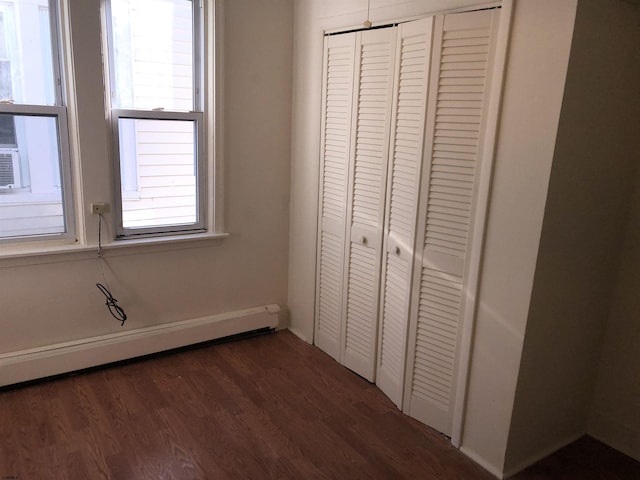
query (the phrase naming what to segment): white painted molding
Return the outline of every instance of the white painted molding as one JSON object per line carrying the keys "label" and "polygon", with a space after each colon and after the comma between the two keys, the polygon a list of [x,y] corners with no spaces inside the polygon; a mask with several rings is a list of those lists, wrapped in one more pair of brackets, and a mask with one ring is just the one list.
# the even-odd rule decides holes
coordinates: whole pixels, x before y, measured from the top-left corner
{"label": "white painted molding", "polygon": [[497,478],[500,479],[507,479],[518,473],[558,450],[572,443],[587,433],[585,432],[577,432],[565,438],[563,441],[557,443],[550,447],[541,450],[529,456],[524,460],[520,462],[514,467],[504,470],[504,467],[499,467],[489,462],[477,453],[463,446],[459,449],[464,454]]}
{"label": "white painted molding", "polygon": [[624,422],[616,418],[612,413],[603,410],[595,409],[591,413],[587,433],[594,438],[639,461],[640,461],[640,429],[635,425],[629,422]]}
{"label": "white painted molding", "polygon": [[[213,38],[207,37],[207,85],[213,85],[212,90],[207,91],[207,125],[208,129],[207,133],[212,143],[208,147],[207,164],[212,171],[207,173],[208,188],[213,190],[213,195],[209,195],[208,202],[208,230],[218,234],[225,231],[224,206],[225,144],[225,118],[224,114],[225,108],[224,96],[225,86],[224,82],[225,74],[225,46],[224,42],[225,34],[225,0],[216,0],[213,6],[208,2],[203,2],[206,6],[207,21],[214,26]],[[207,35],[212,31],[208,29]]]}
{"label": "white painted molding", "polygon": [[502,469],[485,460],[485,459],[474,451],[467,448],[463,446],[460,449],[460,451],[476,463],[482,467],[497,478],[502,480],[503,476]]}
{"label": "white painted molding", "polygon": [[517,463],[515,467],[510,468],[504,471],[501,478],[507,479],[513,476],[542,459],[579,439],[587,433],[584,431],[580,431],[572,434],[561,441],[530,455],[523,460]]}
{"label": "white painted molding", "polygon": [[309,344],[313,344],[313,340],[306,337],[300,330],[295,328],[291,326],[290,325],[287,329],[297,337],[301,340]]}
{"label": "white painted molding", "polygon": [[276,304],[258,307],[166,324],[50,345],[47,346],[0,354],[0,387],[88,368],[190,345],[263,328],[278,328],[280,309]]}

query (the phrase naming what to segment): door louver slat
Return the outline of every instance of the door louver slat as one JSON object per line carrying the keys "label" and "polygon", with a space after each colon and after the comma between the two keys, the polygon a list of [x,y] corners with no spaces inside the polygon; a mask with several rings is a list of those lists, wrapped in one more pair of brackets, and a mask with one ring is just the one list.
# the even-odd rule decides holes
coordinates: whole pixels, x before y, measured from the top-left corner
{"label": "door louver slat", "polygon": [[328,58],[328,75],[326,88],[325,153],[323,160],[325,172],[330,172],[332,176],[324,175],[323,190],[322,215],[340,222],[344,217],[344,210],[347,174],[344,160],[348,158],[349,140],[348,129],[344,127],[350,123],[350,94],[352,87],[352,63],[353,49],[348,46],[329,47]]}
{"label": "door louver slat", "polygon": [[374,333],[372,327],[372,305],[376,305],[377,295],[377,289],[375,283],[376,275],[378,268],[375,250],[357,243],[351,243],[351,249],[347,309],[346,340],[345,348],[366,357],[371,354],[370,350]]}
{"label": "door louver slat", "polygon": [[403,348],[404,339],[402,334],[405,330],[403,323],[406,317],[407,309],[407,289],[403,288],[406,284],[406,278],[408,274],[408,263],[394,256],[388,254],[386,268],[386,282],[384,286],[384,309],[382,315],[382,322],[380,362],[380,368],[386,370],[390,376],[397,378],[401,375],[404,363]]}
{"label": "door louver slat", "polygon": [[[473,36],[466,30],[445,32],[441,60],[441,68],[459,72],[453,77],[439,78],[431,177],[428,202],[425,247],[444,254],[465,257],[467,239],[466,235],[462,236],[457,232],[468,232],[473,190],[473,182],[479,145],[478,133],[480,129],[482,105],[479,101],[477,106],[454,109],[442,105],[444,101],[465,101],[467,95],[476,93],[482,96],[484,91],[489,48],[490,33],[488,29],[473,29]],[[430,221],[434,213],[447,213],[452,211],[444,209],[454,209],[459,212],[451,220],[456,226],[456,232],[446,232]],[[441,180],[448,180],[456,184],[458,188],[442,188]],[[463,138],[467,141],[462,144],[455,138]],[[459,45],[451,45],[448,41],[456,41]],[[442,100],[442,94],[448,94],[446,100]],[[477,75],[476,70],[483,72],[482,76]],[[464,40],[464,44],[460,46],[460,40]]]}
{"label": "door louver slat", "polygon": [[351,120],[355,42],[347,38],[329,38],[325,46],[325,65],[322,150],[320,159],[322,176],[320,186],[316,302],[316,329],[315,344],[338,360],[340,355],[340,338],[342,330],[342,320],[344,280],[343,272],[346,229],[346,215],[345,206],[347,198],[348,169],[351,139]]}
{"label": "door louver slat", "polygon": [[404,384],[406,349],[413,253],[416,223],[418,196],[423,149],[431,36],[433,19],[425,19],[410,25],[400,26],[399,65],[397,71],[397,83],[394,101],[395,108],[391,135],[389,185],[388,191],[387,220],[385,227],[385,248],[383,264],[384,293],[381,299],[381,329],[378,385],[397,405],[401,405]]}
{"label": "door louver slat", "polygon": [[319,296],[320,300],[319,307],[320,314],[318,320],[318,329],[331,338],[338,337],[340,329],[340,325],[342,286],[342,242],[340,238],[323,231],[321,242],[321,255],[322,261],[320,267]]}
{"label": "door louver slat", "polygon": [[451,434],[452,412],[460,320],[463,314],[464,290],[463,278],[473,211],[476,175],[481,147],[488,73],[493,46],[491,25],[499,17],[499,11],[479,11],[444,16],[437,27],[431,81],[428,129],[429,142],[426,154],[430,159],[424,176],[421,221],[423,249],[414,277],[419,292],[414,300],[412,335],[412,358],[408,375],[408,401],[404,404],[407,413],[446,434]]}
{"label": "door louver slat", "polygon": [[347,283],[346,303],[344,312],[345,324],[343,331],[343,364],[373,382],[375,373],[376,339],[378,320],[378,304],[380,279],[381,246],[382,240],[380,232],[383,220],[388,152],[390,111],[395,57],[395,30],[385,29],[358,33],[357,65],[354,113],[355,128],[351,188],[349,192],[348,223],[350,230],[348,241],[349,257],[345,265]]}
{"label": "door louver slat", "polygon": [[352,223],[361,223],[371,225],[378,224],[383,201],[381,185],[383,185],[385,146],[385,127],[388,121],[388,91],[391,78],[391,44],[387,41],[379,43],[363,44],[361,48],[361,60],[360,83],[358,102],[358,123],[356,139],[355,173],[354,177]]}
{"label": "door louver slat", "polygon": [[[413,394],[423,398],[438,402],[445,409],[449,404],[454,362],[458,321],[460,310],[462,283],[461,278],[447,275],[424,267],[422,275],[421,296],[418,313],[417,340],[412,388]],[[434,361],[432,354],[438,355],[438,361]]]}

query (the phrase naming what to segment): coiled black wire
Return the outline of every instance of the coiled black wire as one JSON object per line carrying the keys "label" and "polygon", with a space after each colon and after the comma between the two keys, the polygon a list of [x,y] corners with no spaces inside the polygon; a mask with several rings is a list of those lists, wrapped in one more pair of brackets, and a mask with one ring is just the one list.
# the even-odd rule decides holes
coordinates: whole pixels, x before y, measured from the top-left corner
{"label": "coiled black wire", "polygon": [[108,288],[100,283],[95,284],[99,290],[105,295],[106,299],[106,304],[112,316],[121,322],[121,327],[127,319],[127,316],[122,307],[117,304],[117,299],[114,298]]}
{"label": "coiled black wire", "polygon": [[99,214],[98,239],[98,259],[104,282],[104,284],[100,283],[96,283],[96,287],[101,291],[106,298],[106,305],[111,315],[117,320],[121,322],[122,327],[127,319],[127,316],[123,308],[118,305],[117,300],[111,293],[107,283],[102,261],[103,263],[103,257],[101,240],[102,220],[102,214]]}

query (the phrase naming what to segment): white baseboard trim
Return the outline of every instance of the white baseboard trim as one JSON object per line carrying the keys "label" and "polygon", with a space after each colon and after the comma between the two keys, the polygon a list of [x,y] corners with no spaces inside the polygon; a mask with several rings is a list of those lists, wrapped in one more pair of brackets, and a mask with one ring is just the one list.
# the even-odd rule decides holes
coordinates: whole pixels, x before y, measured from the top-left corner
{"label": "white baseboard trim", "polygon": [[289,324],[288,330],[294,334],[297,337],[303,341],[307,343],[311,344],[312,342],[308,340],[306,336],[301,333],[300,331],[293,327],[292,328]]}
{"label": "white baseboard trim", "polygon": [[582,437],[587,432],[579,432],[571,435],[547,448],[541,450],[528,456],[523,460],[519,462],[513,467],[507,469],[498,467],[487,461],[477,453],[463,446],[459,450],[498,479],[507,479],[513,476],[542,459]]}
{"label": "white baseboard trim", "polygon": [[514,466],[506,469],[503,475],[503,479],[507,479],[515,475],[523,470],[555,452],[579,439],[587,433],[582,431],[580,432],[576,432],[566,437],[562,440],[550,446],[528,456]]}
{"label": "white baseboard trim", "polygon": [[640,430],[636,427],[637,423],[631,421],[631,417],[627,415],[626,421],[621,422],[616,417],[605,411],[596,410],[592,411],[587,433],[596,439],[625,454],[639,461],[640,461]]}
{"label": "white baseboard trim", "polygon": [[258,307],[166,324],[50,345],[24,350],[0,354],[0,387],[83,369],[155,353],[263,328],[277,328],[279,324],[279,315],[280,309],[278,305],[268,305]]}
{"label": "white baseboard trim", "polygon": [[459,450],[476,463],[482,467],[497,478],[502,479],[503,475],[502,470],[489,462],[488,462],[482,457],[474,451],[462,446]]}

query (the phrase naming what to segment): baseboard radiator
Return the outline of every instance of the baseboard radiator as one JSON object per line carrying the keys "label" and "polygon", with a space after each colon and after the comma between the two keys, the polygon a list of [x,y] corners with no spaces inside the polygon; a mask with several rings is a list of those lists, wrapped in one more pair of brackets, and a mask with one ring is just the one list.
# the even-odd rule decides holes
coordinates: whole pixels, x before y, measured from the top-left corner
{"label": "baseboard radiator", "polygon": [[0,354],[0,387],[48,377],[138,357],[265,328],[278,328],[281,311],[278,305],[268,305],[204,317],[77,340],[24,350]]}

